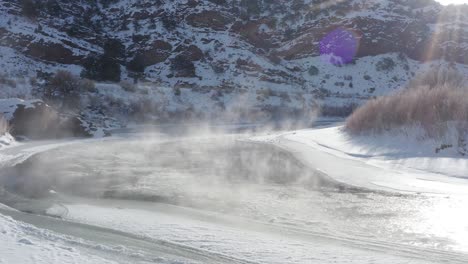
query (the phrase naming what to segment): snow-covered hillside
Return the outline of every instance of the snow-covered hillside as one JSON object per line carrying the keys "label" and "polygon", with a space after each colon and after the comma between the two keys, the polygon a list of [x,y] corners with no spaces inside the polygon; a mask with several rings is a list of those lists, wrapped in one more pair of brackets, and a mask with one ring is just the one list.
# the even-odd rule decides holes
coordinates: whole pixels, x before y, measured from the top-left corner
{"label": "snow-covered hillside", "polygon": [[[36,89],[43,79],[61,69],[78,75],[91,64],[106,63],[104,57],[119,65],[114,70],[122,80],[139,80],[142,88],[125,96],[152,105],[144,110],[158,119],[192,116],[209,118],[223,112],[232,113],[233,108],[251,108],[250,113],[235,114],[265,117],[285,113],[290,116],[313,113],[318,105],[333,106],[349,106],[402,87],[418,73],[431,65],[446,64],[438,59],[444,59],[464,73],[468,72],[466,64],[467,37],[461,26],[468,21],[461,7],[444,7],[433,1],[419,2],[399,0],[383,1],[367,1],[357,0],[332,3],[308,0],[292,1],[185,0],[171,1],[139,1],[127,0],[105,1],[37,1],[23,1],[29,5],[11,1],[0,2],[0,51],[0,63],[3,76],[1,97],[35,98],[42,95]],[[132,100],[120,101],[120,91],[112,94],[116,100],[110,103],[122,113],[139,111]],[[107,104],[109,84],[98,85],[98,96],[91,96],[95,105]],[[340,110],[323,107],[325,114],[340,114]],[[98,107],[87,111],[88,116],[96,116],[95,112],[106,111]],[[342,51],[344,44],[350,44],[354,49]],[[92,76],[99,79],[103,76]]]}

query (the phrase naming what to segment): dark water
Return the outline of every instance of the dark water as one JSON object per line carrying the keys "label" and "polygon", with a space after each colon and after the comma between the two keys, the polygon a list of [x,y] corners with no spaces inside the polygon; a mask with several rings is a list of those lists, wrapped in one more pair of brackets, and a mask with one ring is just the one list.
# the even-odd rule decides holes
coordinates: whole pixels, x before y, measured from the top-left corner
{"label": "dark water", "polygon": [[[293,186],[297,184],[310,189],[333,188],[343,188],[324,175],[305,167],[291,154],[273,146],[235,140],[236,139],[213,139],[163,142],[151,141],[145,143],[130,140],[125,142],[101,142],[99,146],[85,145],[79,150],[74,147],[67,147],[36,155],[24,162],[11,168],[5,168],[0,172],[1,183],[8,192],[30,199],[47,198],[57,192],[80,196],[99,198],[112,198],[112,197],[170,202],[170,197],[164,197],[155,193],[151,195],[136,191],[144,183],[151,188],[151,181],[157,181],[171,176],[188,184],[202,183],[208,185],[228,185],[259,184]],[[132,197],[128,197],[130,190],[134,190]]]}

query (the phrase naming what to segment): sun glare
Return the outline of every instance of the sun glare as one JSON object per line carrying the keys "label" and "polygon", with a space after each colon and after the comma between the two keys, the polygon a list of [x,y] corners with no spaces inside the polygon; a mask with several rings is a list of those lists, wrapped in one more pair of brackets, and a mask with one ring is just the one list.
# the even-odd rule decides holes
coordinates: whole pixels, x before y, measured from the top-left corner
{"label": "sun glare", "polygon": [[468,4],[468,0],[436,0],[443,5],[448,5],[452,4],[459,5],[464,4]]}

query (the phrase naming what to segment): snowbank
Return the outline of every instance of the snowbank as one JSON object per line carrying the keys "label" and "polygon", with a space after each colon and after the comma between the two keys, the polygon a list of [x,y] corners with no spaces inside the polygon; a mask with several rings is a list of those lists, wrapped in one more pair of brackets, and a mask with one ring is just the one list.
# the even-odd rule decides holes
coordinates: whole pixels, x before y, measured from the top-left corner
{"label": "snowbank", "polygon": [[468,178],[468,159],[460,156],[456,152],[453,148],[449,148],[438,151],[441,145],[439,141],[430,139],[425,139],[421,140],[417,139],[418,132],[409,130],[407,134],[395,133],[397,134],[388,133],[383,135],[369,136],[351,136],[341,127],[332,127],[324,129],[312,130],[297,133],[295,138],[304,141],[308,140],[317,142],[320,148],[324,151],[345,157],[361,160],[369,164],[384,166],[395,168],[411,168],[429,172],[440,173],[448,176]]}
{"label": "snowbank", "polygon": [[310,167],[321,171],[338,181],[365,188],[410,192],[447,193],[468,193],[467,173],[468,169],[468,159],[449,151],[442,150],[438,153],[434,150],[441,144],[435,141],[428,140],[420,141],[414,137],[401,134],[385,134],[377,136],[351,136],[345,132],[341,125],[318,129],[310,129],[253,138],[252,140],[274,144],[291,151]]}

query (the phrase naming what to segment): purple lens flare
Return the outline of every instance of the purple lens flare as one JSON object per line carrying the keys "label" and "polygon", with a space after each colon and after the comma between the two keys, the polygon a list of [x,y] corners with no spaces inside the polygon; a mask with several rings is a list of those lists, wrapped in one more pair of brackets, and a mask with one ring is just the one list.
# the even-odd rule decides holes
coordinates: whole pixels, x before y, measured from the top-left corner
{"label": "purple lens flare", "polygon": [[339,27],[326,35],[320,42],[320,53],[323,58],[328,62],[337,65],[342,64],[346,64],[352,62],[357,53],[359,46],[359,36],[354,32],[345,28]]}

